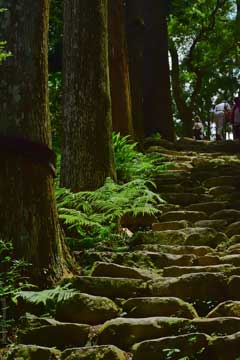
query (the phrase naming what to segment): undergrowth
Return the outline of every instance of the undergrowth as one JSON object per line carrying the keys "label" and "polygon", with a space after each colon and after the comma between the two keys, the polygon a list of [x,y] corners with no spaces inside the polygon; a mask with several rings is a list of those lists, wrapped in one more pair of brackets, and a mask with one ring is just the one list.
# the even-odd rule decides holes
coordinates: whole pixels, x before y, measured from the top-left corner
{"label": "undergrowth", "polygon": [[21,291],[31,286],[29,283],[29,279],[26,275],[29,266],[26,262],[22,260],[18,260],[14,259],[13,252],[13,247],[11,243],[0,240],[0,327],[2,334],[2,343],[4,344],[10,341],[13,332],[14,318],[14,312],[16,300],[16,295]]}
{"label": "undergrowth", "polygon": [[132,143],[130,140],[130,136],[122,136],[118,133],[113,133],[113,140],[115,159],[116,168],[118,181],[123,182],[130,181],[134,179],[139,178],[147,180],[151,180],[159,173],[163,172],[173,164],[170,163],[163,163],[163,159],[161,155],[157,154],[144,154],[138,150],[137,152],[138,143]]}
{"label": "undergrowth", "polygon": [[123,216],[127,214],[134,216],[145,214],[154,215],[158,213],[157,205],[163,201],[159,195],[154,192],[156,187],[152,180],[157,174],[166,170],[166,166],[163,162],[162,157],[158,154],[153,155],[140,153],[137,149],[138,143],[131,143],[129,136],[120,136],[120,134],[113,133],[113,140],[118,183],[108,178],[103,186],[95,191],[72,193],[70,190],[56,186],[56,193],[59,215],[67,235],[66,239],[68,243],[73,250],[78,250],[82,248],[94,247],[98,242],[115,242],[116,247],[127,245],[124,243],[126,236],[120,236],[120,221]]}
{"label": "undergrowth", "polygon": [[[125,184],[118,184],[109,178],[107,178],[104,186],[92,192],[85,192],[73,193],[69,190],[60,187],[56,191],[59,215],[66,227],[69,233],[75,234],[75,239],[70,239],[70,245],[76,249],[80,247],[90,247],[101,241],[110,241],[119,231],[119,221],[122,216],[128,214],[135,216],[141,214],[146,214],[153,215],[159,212],[156,205],[164,201],[159,196],[148,188],[149,183],[142,179],[133,180]],[[152,188],[155,185],[151,183]]]}

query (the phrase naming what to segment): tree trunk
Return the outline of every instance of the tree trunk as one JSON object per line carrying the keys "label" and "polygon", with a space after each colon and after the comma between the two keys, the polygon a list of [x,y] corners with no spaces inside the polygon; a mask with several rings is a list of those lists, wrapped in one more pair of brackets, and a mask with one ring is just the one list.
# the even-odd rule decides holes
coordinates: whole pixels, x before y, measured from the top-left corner
{"label": "tree trunk", "polygon": [[110,94],[108,60],[107,11],[107,0],[65,0],[64,17],[64,38],[63,42],[64,56],[63,115],[63,139],[61,173],[61,186],[69,188],[73,191],[94,190],[103,185],[107,176],[115,177],[112,138],[111,103]]}
{"label": "tree trunk", "polygon": [[108,1],[109,13],[108,17],[109,21],[109,61],[111,93],[112,111],[112,116],[113,130],[122,134],[120,135],[133,135],[132,113],[129,76],[129,70],[127,48],[125,30],[123,2],[123,0],[116,0],[112,1]]}
{"label": "tree trunk", "polygon": [[126,24],[127,40],[129,59],[129,68],[130,84],[131,94],[132,108],[133,124],[134,132],[135,136],[139,139],[143,138],[144,134],[143,119],[143,47],[144,31],[143,8],[143,0],[126,0]]}
{"label": "tree trunk", "polygon": [[[58,222],[52,175],[49,170],[49,160],[45,158],[47,146],[51,147],[50,130],[50,124],[48,116],[47,67],[47,55],[48,19],[49,5],[48,0],[12,0],[6,1],[0,0],[0,6],[9,10],[1,14],[0,31],[0,38],[7,40],[7,49],[13,53],[0,67],[0,92],[1,96],[0,109],[0,155],[1,161],[0,184],[0,238],[13,243],[16,256],[24,259],[32,264],[31,270],[32,280],[38,282],[43,286],[47,283],[52,283],[58,280],[63,276],[65,265],[63,254],[62,233]],[[33,154],[35,147],[34,143],[38,143],[38,153]],[[28,149],[27,153],[25,145]]]}
{"label": "tree trunk", "polygon": [[170,78],[168,56],[168,41],[167,18],[167,10],[164,0],[144,0],[144,7],[145,31],[144,54],[144,117],[145,133],[147,136],[157,132],[159,132],[163,138],[174,141],[175,137],[173,119],[171,105]]}

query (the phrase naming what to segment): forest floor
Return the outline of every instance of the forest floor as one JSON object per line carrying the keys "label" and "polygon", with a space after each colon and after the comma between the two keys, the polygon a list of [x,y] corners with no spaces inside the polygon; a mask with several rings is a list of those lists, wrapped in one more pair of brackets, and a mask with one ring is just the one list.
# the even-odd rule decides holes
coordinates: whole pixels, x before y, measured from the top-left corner
{"label": "forest floor", "polygon": [[175,145],[154,141],[146,145],[147,151],[161,153],[165,162],[174,161],[174,167],[158,176],[155,180],[159,194],[168,202],[159,205],[159,216],[143,216],[136,219],[129,217],[125,226],[134,233],[129,248],[119,252],[103,245],[93,249],[75,253],[80,264],[85,266],[83,273],[68,280],[75,291],[69,296],[58,303],[53,318],[42,316],[44,309],[25,304],[27,311],[36,315],[25,315],[23,328],[18,335],[18,341],[21,345],[14,347],[6,357],[9,360],[25,359],[30,360],[71,360],[75,359],[98,360],[162,360],[180,359],[185,360],[233,360],[240,359],[240,191],[239,187],[240,169],[240,145],[232,142],[222,143],[183,141]]}

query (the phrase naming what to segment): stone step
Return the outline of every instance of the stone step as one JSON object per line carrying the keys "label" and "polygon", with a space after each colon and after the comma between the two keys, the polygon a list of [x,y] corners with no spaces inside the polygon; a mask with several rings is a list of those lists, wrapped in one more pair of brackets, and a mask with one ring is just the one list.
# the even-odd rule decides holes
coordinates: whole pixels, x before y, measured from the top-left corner
{"label": "stone step", "polygon": [[165,267],[163,270],[162,276],[167,277],[177,277],[185,274],[200,273],[206,272],[219,273],[217,272],[223,273],[227,273],[234,268],[233,267],[233,266],[229,264],[223,264],[221,265],[201,266],[188,266],[190,267],[177,266]]}
{"label": "stone step", "polygon": [[233,334],[240,331],[240,318],[236,317],[203,318],[192,319],[168,317],[152,317],[148,318],[117,318],[106,322],[99,330],[97,339],[97,343],[101,345],[106,344],[113,344],[123,350],[130,350],[134,344],[146,340],[161,338],[172,336],[195,333],[214,334],[215,336],[228,335]]}
{"label": "stone step", "polygon": [[138,279],[147,280],[151,279],[155,276],[156,277],[154,273],[149,270],[144,270],[137,268],[133,268],[116,264],[112,263],[100,262],[95,262],[93,268],[91,272],[91,276],[96,277],[102,277],[123,278],[127,278]]}
{"label": "stone step", "polygon": [[127,360],[126,353],[121,350],[113,345],[93,346],[79,347],[67,349],[62,352],[56,349],[52,348],[42,347],[35,345],[25,345],[21,344],[10,348],[7,352],[6,357],[4,355],[4,359],[9,360],[38,360],[71,360],[75,359],[88,360]]}
{"label": "stone step", "polygon": [[211,359],[218,360],[236,360],[240,354],[240,332],[237,332],[231,335],[217,337],[215,336],[210,337],[210,336],[203,333],[194,333],[157,339],[148,340],[138,343],[133,346],[133,360],[144,360],[148,359],[155,360],[170,358],[186,359],[190,358],[194,354],[195,359],[207,360]]}
{"label": "stone step", "polygon": [[17,359],[26,360],[38,359],[43,360],[59,360],[61,357],[61,351],[58,350],[54,348],[43,347],[35,345],[27,345],[22,344],[14,346],[7,349],[4,355],[4,359],[9,360],[19,360]]}
{"label": "stone step", "polygon": [[[181,254],[180,249],[178,255],[176,246],[176,253],[170,249],[169,253],[164,253],[164,249],[155,251],[148,250],[141,249],[141,245],[137,251],[138,247],[134,251],[130,252],[115,253],[113,252],[98,252],[89,250],[82,252],[76,256],[81,266],[92,266],[97,261],[102,261],[109,264],[112,263],[129,267],[134,267],[138,266],[138,271],[140,271],[139,268],[141,268],[141,272],[143,276],[149,276],[154,268],[160,269],[166,266],[177,265],[189,266],[193,264],[196,260],[196,256],[189,250],[185,253]],[[124,269],[120,268],[115,268],[118,272]],[[127,272],[125,272],[121,277],[125,277]],[[201,253],[204,250],[200,250]],[[145,271],[149,269],[149,272]],[[220,260],[217,262],[220,263]],[[214,263],[216,264],[216,260]],[[144,272],[142,271],[144,268]]]}
{"label": "stone step", "polygon": [[117,317],[120,313],[118,306],[111,300],[105,297],[95,296],[87,294],[81,293],[76,293],[62,300],[57,302],[56,309],[56,319],[62,322],[71,322],[75,323],[95,325],[100,324],[110,319]]}
{"label": "stone step", "polygon": [[222,197],[222,195],[230,194],[236,191],[237,190],[236,187],[232,186],[228,186],[224,185],[226,186],[219,186],[211,187],[208,192],[209,194],[210,195],[214,197],[214,199],[221,197]]}
{"label": "stone step", "polygon": [[76,359],[83,360],[127,360],[126,353],[125,353],[121,350],[115,346],[111,345],[105,345],[101,346],[89,346],[81,348],[71,349],[66,349],[62,354],[61,360],[72,360]]}
{"label": "stone step", "polygon": [[222,231],[225,230],[226,226],[228,225],[228,221],[224,219],[218,219],[216,220],[202,220],[198,221],[193,224],[193,227],[212,228],[218,231]]}
{"label": "stone step", "polygon": [[178,298],[172,297],[147,297],[143,298],[131,298],[127,300],[123,303],[123,313],[124,317],[137,318],[154,317],[159,316],[176,317],[180,317],[192,319],[199,316],[198,315],[192,304],[190,304]]}
{"label": "stone step", "polygon": [[214,196],[213,196],[209,194],[201,194],[195,193],[183,192],[169,193],[171,192],[166,193],[162,193],[160,192],[161,197],[165,200],[170,203],[175,204],[182,206],[187,206],[192,204],[210,201],[214,199]]}
{"label": "stone step", "polygon": [[82,292],[93,295],[106,297],[111,299],[120,298],[126,298],[144,296],[150,296],[150,292],[147,284],[145,281],[136,279],[102,277],[82,276],[75,276],[69,280],[72,286],[72,287]]}
{"label": "stone step", "polygon": [[157,223],[157,222],[152,224],[152,231],[156,231],[173,230],[178,230],[189,227],[189,223],[185,220],[181,220],[179,221],[175,221],[165,222]]}
{"label": "stone step", "polygon": [[213,253],[214,250],[210,247],[206,246],[200,246],[180,245],[170,245],[150,244],[144,244],[140,245],[136,245],[135,250],[142,250],[154,252],[162,252],[172,254],[179,254],[177,255],[186,254],[192,254],[198,256],[204,256],[204,255]]}
{"label": "stone step", "polygon": [[[204,272],[202,273],[194,273],[182,275],[178,277],[172,277],[164,278],[157,280],[149,281],[148,284],[151,292],[151,296],[162,297],[178,297],[184,300],[189,301],[193,301],[196,299],[204,301],[211,300],[216,300],[220,302],[229,299],[235,299],[233,295],[236,295],[236,284],[240,280],[231,281],[231,287],[228,283],[228,277],[221,273],[208,273]],[[240,300],[240,293],[239,295],[238,295]]]}
{"label": "stone step", "polygon": [[159,221],[162,222],[176,221],[185,220],[191,222],[189,223],[193,223],[197,221],[204,220],[208,219],[208,215],[205,212],[201,211],[194,211],[181,210],[177,211],[170,211],[163,214],[159,217]]}
{"label": "stone step", "polygon": [[163,337],[173,335],[177,333],[182,328],[190,324],[191,320],[185,318],[163,317],[149,317],[147,318],[118,318],[108,321],[99,328],[97,339],[97,344],[101,345],[108,344],[112,344],[118,347],[123,350],[130,351],[132,346],[136,343],[144,340]]}
{"label": "stone step", "polygon": [[224,233],[218,232],[212,228],[203,228],[198,227],[194,228],[186,228],[179,230],[174,230],[152,231],[142,232],[140,231],[135,234],[133,239],[131,242],[133,247],[137,245],[146,244],[153,244],[166,245],[170,244],[179,245],[205,246],[209,246],[214,248],[218,246],[222,242],[227,242],[228,238]]}
{"label": "stone step", "polygon": [[185,210],[190,211],[204,212],[209,215],[210,215],[217,212],[217,211],[225,209],[227,207],[228,203],[223,201],[211,201],[213,202],[208,202],[198,203],[192,204],[186,207]]}
{"label": "stone step", "polygon": [[238,254],[231,254],[229,255],[228,255],[220,257],[220,258],[221,263],[227,263],[233,265],[237,267],[240,267],[240,255]]}
{"label": "stone step", "polygon": [[210,311],[210,312],[205,316],[209,318],[222,317],[239,317],[240,319],[240,301],[235,301],[229,300],[219,304]]}
{"label": "stone step", "polygon": [[57,322],[54,324],[31,328],[27,328],[18,332],[18,342],[23,344],[36,345],[47,347],[55,347],[59,349],[63,349],[67,347],[76,347],[85,346],[87,342],[90,331],[90,326],[85,324],[65,323],[61,323]]}
{"label": "stone step", "polygon": [[239,177],[237,176],[218,176],[210,178],[209,178],[204,181],[203,184],[204,187],[211,188],[217,186],[234,186],[238,187],[239,183]]}

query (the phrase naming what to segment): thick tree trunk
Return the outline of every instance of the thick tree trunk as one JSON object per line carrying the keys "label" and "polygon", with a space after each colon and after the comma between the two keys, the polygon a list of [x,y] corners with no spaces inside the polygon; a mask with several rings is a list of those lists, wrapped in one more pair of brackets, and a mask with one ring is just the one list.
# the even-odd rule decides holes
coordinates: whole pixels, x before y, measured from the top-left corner
{"label": "thick tree trunk", "polygon": [[63,118],[63,139],[61,173],[61,185],[74,191],[93,190],[103,185],[107,176],[115,177],[112,141],[112,130],[111,107],[108,64],[107,7],[107,0],[65,0],[64,17],[64,73]]}
{"label": "thick tree trunk", "polygon": [[[6,1],[0,0],[0,6],[9,10],[1,14],[0,29],[0,37],[7,41],[7,47],[13,54],[0,67],[0,93],[1,97],[0,108],[0,157],[1,161],[0,184],[0,238],[13,243],[16,256],[24,259],[32,264],[31,270],[32,280],[44,285],[58,280],[62,277],[65,267],[63,256],[62,233],[58,222],[52,175],[48,168],[48,161],[42,159],[41,164],[38,160],[44,145],[51,146],[50,133],[50,124],[48,116],[47,67],[48,7],[48,0],[12,0]],[[6,136],[9,142],[15,137],[39,143],[39,153],[35,156],[31,152],[31,158],[16,143],[17,151],[10,150],[7,146],[3,146],[3,136]],[[29,141],[28,146],[32,147]]]}
{"label": "thick tree trunk", "polygon": [[170,78],[168,56],[168,41],[167,18],[166,8],[164,0],[144,0],[144,7],[145,32],[144,53],[144,120],[145,134],[150,135],[154,133],[159,132],[163,138],[173,141],[175,139],[173,119],[171,105]]}
{"label": "thick tree trunk", "polygon": [[122,0],[108,1],[109,13],[108,17],[109,21],[108,25],[109,31],[109,61],[111,93],[112,111],[112,118],[113,130],[122,134],[120,135],[133,135],[132,113],[129,76],[129,71],[127,47],[126,41],[123,2]]}
{"label": "thick tree trunk", "polygon": [[143,115],[143,55],[144,33],[143,6],[143,0],[126,0],[126,24],[127,40],[129,59],[129,70],[130,82],[131,94],[132,108],[133,124],[134,132],[135,136],[139,139],[143,138],[144,134]]}

